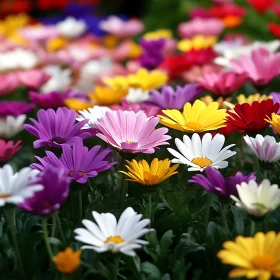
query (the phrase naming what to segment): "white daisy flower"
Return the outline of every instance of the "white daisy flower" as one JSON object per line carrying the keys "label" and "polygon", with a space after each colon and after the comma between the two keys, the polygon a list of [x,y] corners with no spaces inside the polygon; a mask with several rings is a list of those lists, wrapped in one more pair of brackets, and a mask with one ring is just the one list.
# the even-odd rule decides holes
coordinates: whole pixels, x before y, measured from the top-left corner
{"label": "white daisy flower", "polygon": [[29,69],[33,68],[39,64],[40,62],[38,55],[34,52],[32,51],[19,48],[12,50],[0,54],[0,71],[8,71],[18,69]]}
{"label": "white daisy flower", "polygon": [[40,92],[44,93],[48,93],[54,91],[59,91],[63,92],[68,89],[72,81],[71,75],[72,73],[71,69],[62,69],[60,66],[56,65],[49,65],[45,67],[44,67],[43,71],[52,77],[40,88]]}
{"label": "white daisy flower", "polygon": [[87,26],[84,20],[78,20],[73,17],[67,17],[66,19],[56,24],[56,29],[59,34],[67,38],[72,39],[76,38],[83,34],[86,31],[87,27]]}
{"label": "white daisy flower", "polygon": [[128,94],[125,98],[128,102],[133,103],[141,103],[149,99],[149,91],[145,91],[140,88],[129,88]]}
{"label": "white daisy flower", "polygon": [[92,249],[98,252],[112,251],[113,253],[120,252],[126,255],[135,256],[136,254],[134,250],[140,248],[144,245],[148,244],[148,242],[138,238],[153,230],[153,229],[144,228],[150,223],[150,219],[139,220],[142,218],[142,214],[137,214],[130,206],[121,215],[119,220],[117,223],[115,216],[110,213],[102,213],[100,214],[94,211],[92,213],[96,223],[89,220],[83,220],[82,222],[86,229],[82,228],[75,229],[74,231],[77,235],[75,239],[84,243],[89,244],[80,248],[85,249]]}
{"label": "white daisy flower", "polygon": [[16,117],[9,115],[4,118],[0,118],[0,137],[7,138],[11,138],[15,136],[18,133],[23,130],[23,125],[26,119],[26,115],[23,114]]}
{"label": "white daisy flower", "polygon": [[[263,48],[267,50],[272,53],[276,52],[277,50],[280,46],[280,40],[273,40],[275,41],[265,42],[256,41],[251,44],[244,45],[237,48],[236,46],[232,45],[228,45],[227,44],[228,48],[219,48],[219,46],[218,45],[218,50],[220,53],[222,55],[214,59],[215,64],[217,64],[225,67],[229,69],[231,68],[231,65],[230,60],[233,59],[240,59],[241,54],[242,55],[249,55],[253,52],[252,51],[259,48]],[[217,46],[213,48],[217,51]]]}
{"label": "white daisy flower", "polygon": [[31,184],[35,179],[39,171],[27,167],[22,169],[18,172],[14,173],[13,169],[10,164],[6,164],[3,168],[0,168],[0,207],[4,206],[7,203],[16,204],[22,203],[25,199],[33,196],[34,192],[39,191],[43,189],[43,185],[39,184]]}
{"label": "white daisy flower", "polygon": [[275,210],[280,204],[280,190],[276,184],[271,185],[270,180],[264,179],[259,186],[254,180],[250,180],[249,183],[242,182],[240,185],[238,183],[237,188],[239,198],[232,196],[230,197],[236,202],[236,206],[240,207],[247,211],[250,215],[257,216],[262,216],[269,212]]}
{"label": "white daisy flower", "polygon": [[258,134],[257,134],[255,138],[251,137],[247,136],[249,135],[244,136],[244,139],[246,143],[259,160],[265,162],[270,163],[274,163],[280,160],[280,143],[276,142],[275,138],[272,136],[268,136],[268,135],[264,137],[262,135]]}
{"label": "white daisy flower", "polygon": [[88,124],[84,125],[82,129],[87,129],[91,128],[98,129],[98,127],[96,124],[97,120],[102,117],[106,115],[104,114],[109,111],[113,111],[109,108],[104,106],[98,106],[96,105],[92,108],[90,108],[86,110],[83,110],[79,111],[79,114],[76,119],[78,121],[88,120]]}
{"label": "white daisy flower", "polygon": [[236,152],[228,149],[236,144],[232,144],[227,146],[222,149],[225,141],[225,136],[221,134],[217,134],[212,138],[211,133],[206,133],[201,140],[198,134],[194,133],[190,139],[186,134],[183,138],[183,141],[177,138],[174,140],[179,152],[168,147],[168,151],[176,158],[171,161],[174,163],[185,164],[189,166],[188,171],[203,171],[207,166],[211,166],[218,169],[226,168],[228,166],[228,162],[224,160],[236,154]]}

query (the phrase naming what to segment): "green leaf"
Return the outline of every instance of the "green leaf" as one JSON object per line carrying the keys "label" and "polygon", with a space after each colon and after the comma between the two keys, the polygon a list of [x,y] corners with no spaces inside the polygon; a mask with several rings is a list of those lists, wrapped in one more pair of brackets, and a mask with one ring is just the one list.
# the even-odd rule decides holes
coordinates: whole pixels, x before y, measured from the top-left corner
{"label": "green leaf", "polygon": [[231,205],[231,209],[234,216],[234,221],[236,232],[241,235],[244,234],[244,211],[238,207]]}
{"label": "green leaf", "polygon": [[167,230],[169,231],[165,232],[160,241],[160,245],[161,249],[166,250],[171,246],[173,242],[172,237],[173,239],[174,235],[172,231],[173,230]]}
{"label": "green leaf", "polygon": [[149,276],[149,279],[154,280],[162,279],[161,278],[161,274],[159,269],[153,264],[148,262],[143,262],[145,263],[141,264],[141,271],[145,273]]}

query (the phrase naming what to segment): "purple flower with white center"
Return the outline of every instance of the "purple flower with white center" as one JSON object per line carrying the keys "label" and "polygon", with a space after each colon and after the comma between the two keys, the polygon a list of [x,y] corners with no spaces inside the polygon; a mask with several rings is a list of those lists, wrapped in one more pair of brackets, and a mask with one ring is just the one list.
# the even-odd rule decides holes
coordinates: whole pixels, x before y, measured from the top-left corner
{"label": "purple flower with white center", "polygon": [[61,92],[55,91],[47,93],[38,93],[34,91],[29,91],[29,99],[41,108],[45,109],[52,108],[56,108],[64,106],[64,100],[70,97],[71,93],[71,91],[67,90],[69,91]]}
{"label": "purple flower with white center", "polygon": [[237,195],[237,190],[236,185],[244,182],[248,183],[251,180],[256,180],[255,173],[251,173],[247,175],[243,175],[241,172],[237,172],[234,176],[229,176],[231,177],[224,178],[220,172],[215,168],[208,166],[205,170],[206,176],[201,174],[197,174],[191,178],[188,182],[191,183],[198,184],[208,191],[212,192],[218,196],[224,197],[228,197],[231,195]]}
{"label": "purple flower with white center", "polygon": [[52,168],[47,166],[42,173],[41,171],[33,184],[39,184],[44,186],[44,189],[36,193],[30,198],[25,199],[24,202],[19,205],[20,208],[24,210],[32,213],[36,215],[48,215],[58,210],[68,197],[69,190],[70,184],[70,178],[66,177],[63,169]]}
{"label": "purple flower with white center", "polygon": [[107,155],[112,151],[108,148],[100,151],[101,146],[95,146],[89,150],[85,145],[84,147],[81,139],[74,143],[73,147],[66,145],[62,146],[62,153],[61,158],[57,158],[55,154],[49,151],[46,151],[47,156],[43,158],[35,157],[41,162],[31,164],[31,167],[41,171],[45,170],[47,167],[60,168],[64,170],[64,175],[72,180],[83,184],[87,182],[89,177],[95,177],[101,172],[111,168],[112,165],[116,164],[116,162],[110,163],[111,157]]}
{"label": "purple flower with white center", "polygon": [[[266,164],[262,165],[265,167],[267,163],[269,163],[273,164],[276,162],[280,160],[280,143],[276,142],[275,138],[272,136],[267,135],[263,137],[262,135],[258,134],[257,134],[255,138],[251,137],[247,136],[249,135],[244,136],[244,139],[246,143],[250,149],[257,157],[261,162],[266,163]],[[268,169],[272,166],[267,165]]]}
{"label": "purple flower with white center", "polygon": [[16,117],[20,116],[18,115],[23,115],[29,112],[34,109],[35,105],[35,104],[30,103],[23,101],[0,101],[0,117],[5,117],[10,115]]}
{"label": "purple flower with white center", "polygon": [[165,39],[161,38],[157,40],[146,40],[142,39],[140,43],[142,47],[144,53],[140,56],[139,60],[141,65],[142,66],[150,70],[152,70],[156,68],[164,59],[164,55],[163,54],[165,43]]}
{"label": "purple flower with white center", "polygon": [[175,109],[180,110],[184,107],[185,103],[194,101],[197,97],[201,95],[204,91],[197,83],[190,83],[192,84],[188,84],[183,87],[179,86],[177,86],[175,91],[171,86],[163,86],[162,89],[161,94],[160,92],[156,90],[152,90],[151,92],[151,96],[148,102],[152,103],[162,108],[163,109]]}
{"label": "purple flower with white center", "polygon": [[75,123],[76,117],[76,113],[74,110],[63,107],[64,108],[59,108],[55,111],[52,109],[45,110],[41,109],[38,112],[38,121],[30,117],[30,119],[34,125],[26,124],[23,126],[28,132],[34,135],[38,138],[40,138],[33,143],[34,148],[39,148],[44,146],[48,146],[56,148],[60,148],[66,144],[72,145],[79,139],[85,139],[91,136],[91,133],[81,129],[87,123],[87,119],[76,124]]}

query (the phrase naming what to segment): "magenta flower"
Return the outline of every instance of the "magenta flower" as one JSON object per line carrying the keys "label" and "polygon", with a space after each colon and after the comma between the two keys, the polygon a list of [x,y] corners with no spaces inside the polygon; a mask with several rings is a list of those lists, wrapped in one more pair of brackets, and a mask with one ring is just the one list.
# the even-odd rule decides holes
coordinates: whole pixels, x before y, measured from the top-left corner
{"label": "magenta flower", "polygon": [[214,94],[218,96],[226,96],[230,95],[240,88],[246,81],[246,74],[243,74],[239,75],[235,73],[231,72],[224,72],[226,73],[220,72],[222,73],[208,73],[199,79],[199,84],[204,88],[208,90]]}
{"label": "magenta flower", "polygon": [[43,70],[35,69],[30,69],[32,70],[18,71],[17,74],[18,78],[21,84],[22,85],[26,87],[34,89],[38,89],[50,79],[50,76],[42,71]]}
{"label": "magenta flower", "polygon": [[27,113],[34,109],[35,105],[35,104],[24,102],[26,101],[0,101],[0,117],[5,117],[11,115],[17,117],[20,115],[26,114]]}
{"label": "magenta flower", "polygon": [[6,162],[15,154],[22,148],[21,143],[22,141],[20,140],[15,143],[12,141],[6,141],[2,139],[0,139],[0,162]]}
{"label": "magenta flower", "polygon": [[255,173],[251,173],[247,175],[243,175],[241,172],[237,172],[234,176],[232,176],[225,178],[222,175],[217,169],[209,166],[205,170],[206,176],[202,175],[203,174],[198,174],[192,177],[188,182],[191,183],[198,184],[207,190],[214,193],[219,196],[224,197],[228,197],[231,195],[237,195],[237,192],[236,185],[241,183],[244,182],[248,183],[251,180],[256,180],[256,178]]}
{"label": "magenta flower", "polygon": [[148,101],[158,106],[162,109],[176,109],[180,110],[184,107],[185,103],[194,101],[196,98],[202,94],[204,90],[203,89],[199,87],[197,83],[191,83],[193,84],[188,84],[183,87],[179,86],[177,86],[175,91],[171,86],[163,86],[162,89],[161,94],[160,92],[156,90],[152,90],[150,99]]}
{"label": "magenta flower", "polygon": [[48,93],[38,93],[34,91],[29,91],[29,97],[31,101],[40,107],[44,109],[52,108],[56,108],[64,106],[64,100],[71,96],[71,91],[67,90],[69,91],[61,92],[55,91]]}
{"label": "magenta flower", "polygon": [[41,109],[38,112],[38,121],[30,117],[30,119],[34,125],[27,124],[23,125],[26,130],[38,138],[40,138],[33,143],[34,148],[40,148],[38,147],[48,146],[56,148],[61,148],[64,144],[72,145],[79,139],[85,139],[91,136],[91,133],[87,132],[86,130],[82,130],[82,127],[87,123],[87,119],[76,124],[75,123],[76,117],[76,113],[74,110],[63,107],[64,108],[59,108],[55,111],[52,109],[45,110]]}
{"label": "magenta flower", "polygon": [[140,112],[136,113],[131,111],[123,111],[119,110],[115,112],[106,112],[105,116],[101,118],[96,122],[100,133],[95,134],[100,138],[117,149],[123,152],[138,153],[154,153],[158,146],[170,144],[166,141],[172,138],[168,135],[164,135],[168,132],[167,128],[154,129],[159,122],[159,117],[152,117],[148,118],[144,112]]}
{"label": "magenta flower", "polygon": [[279,75],[280,71],[279,65],[280,63],[280,53],[274,54],[263,48],[259,48],[252,51],[250,56],[245,55],[241,55],[240,60],[234,59],[230,61],[233,71],[239,74],[246,74],[249,79],[254,85],[261,86],[267,85],[272,79]]}
{"label": "magenta flower", "polygon": [[123,99],[121,105],[114,105],[110,106],[111,109],[117,111],[117,110],[128,111],[132,111],[136,113],[140,111],[142,111],[148,116],[146,117],[151,117],[156,116],[162,112],[160,111],[162,111],[160,107],[150,104],[146,103],[129,103],[127,100]]}
{"label": "magenta flower", "polygon": [[128,37],[132,37],[136,35],[141,32],[144,28],[143,23],[140,21],[136,19],[132,19],[125,21],[115,16],[111,16],[107,19],[100,22],[99,27],[102,30],[118,37],[123,37],[121,38]]}
{"label": "magenta flower", "polygon": [[70,179],[64,175],[64,170],[55,168],[47,167],[44,171],[39,173],[38,176],[33,184],[38,184],[44,186],[43,190],[37,192],[30,198],[25,199],[23,203],[19,204],[19,207],[25,211],[30,212],[36,215],[48,215],[58,210],[68,197],[70,184]]}
{"label": "magenta flower", "polygon": [[8,95],[9,94],[20,86],[20,82],[17,76],[13,73],[9,73],[7,74],[0,74],[0,96]]}
{"label": "magenta flower", "polygon": [[178,32],[181,37],[186,38],[191,38],[197,35],[206,36],[217,36],[222,32],[225,27],[223,23],[223,22],[218,19],[211,18],[211,19],[200,18],[196,18],[192,20],[184,23],[181,23],[178,27]]}
{"label": "magenta flower", "polygon": [[74,143],[73,148],[66,144],[62,148],[62,153],[61,158],[57,158],[57,156],[52,152],[46,151],[47,156],[43,158],[35,156],[41,163],[35,163],[31,164],[31,167],[36,169],[42,171],[49,167],[60,168],[64,170],[64,175],[77,182],[82,183],[86,183],[90,177],[95,177],[101,172],[111,168],[117,162],[110,163],[111,157],[107,155],[112,151],[108,148],[100,151],[100,146],[94,146],[90,151],[85,145],[84,147],[81,139]]}

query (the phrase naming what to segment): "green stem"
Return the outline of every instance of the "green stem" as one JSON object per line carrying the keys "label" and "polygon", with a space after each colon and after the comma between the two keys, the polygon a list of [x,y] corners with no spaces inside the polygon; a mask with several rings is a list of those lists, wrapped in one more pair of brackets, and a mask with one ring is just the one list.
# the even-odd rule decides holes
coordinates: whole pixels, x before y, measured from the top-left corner
{"label": "green stem", "polygon": [[54,214],[52,217],[52,224],[51,237],[54,237],[55,236],[56,224],[56,220]]}
{"label": "green stem", "polygon": [[252,219],[251,218],[250,231],[250,235],[253,236],[254,236],[256,228],[256,222]]}
{"label": "green stem", "polygon": [[148,217],[150,220],[151,221],[149,227],[151,227],[151,225],[153,222],[152,206],[152,194],[150,193],[148,193]]}
{"label": "green stem", "polygon": [[53,215],[57,223],[58,230],[61,237],[63,243],[64,243],[65,245],[66,241],[62,228],[59,216],[58,217],[58,212],[56,211]]}
{"label": "green stem", "polygon": [[122,200],[124,201],[126,200],[126,196],[128,188],[128,182],[129,181],[125,180],[125,174],[123,174],[122,187]]}
{"label": "green stem", "polygon": [[116,255],[114,259],[114,276],[113,280],[117,280],[118,278],[119,267],[120,259],[120,255]]}
{"label": "green stem", "polygon": [[47,219],[46,217],[42,217],[42,221],[43,235],[45,243],[46,248],[50,259],[52,262],[53,256],[53,255],[51,247],[49,242],[48,241],[48,234],[47,223]]}
{"label": "green stem", "polygon": [[210,192],[208,192],[207,198],[207,202],[204,214],[204,223],[206,228],[207,228],[209,219],[211,204],[212,197],[212,193]]}
{"label": "green stem", "polygon": [[268,170],[266,168],[263,173],[264,177],[263,179],[268,179]]}
{"label": "green stem", "polygon": [[81,222],[83,214],[83,208],[82,193],[82,189],[81,187],[78,191],[78,197],[79,213],[79,218],[78,222]]}
{"label": "green stem", "polygon": [[12,239],[15,251],[16,257],[16,262],[18,266],[20,271],[24,278],[25,280],[25,275],[21,257],[20,251],[17,239],[17,236],[16,231],[17,233],[16,225],[16,221],[15,216],[16,208],[14,207],[8,207],[4,210],[7,221],[9,223],[11,232]]}
{"label": "green stem", "polygon": [[220,203],[222,214],[223,225],[226,231],[226,233],[229,233],[228,222],[227,218],[228,210],[228,205],[225,203]]}

